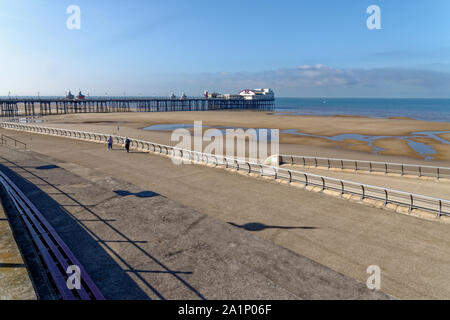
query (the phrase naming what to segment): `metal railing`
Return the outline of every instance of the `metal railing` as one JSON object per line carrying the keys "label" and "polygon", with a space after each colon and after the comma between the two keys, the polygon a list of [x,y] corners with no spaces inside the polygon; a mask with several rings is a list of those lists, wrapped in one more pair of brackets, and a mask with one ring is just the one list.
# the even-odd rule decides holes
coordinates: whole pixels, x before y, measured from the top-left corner
{"label": "metal railing", "polygon": [[307,166],[314,167],[324,167],[329,169],[334,168],[343,170],[346,169],[357,171],[380,172],[385,174],[392,173],[403,175],[412,175],[420,177],[425,176],[439,178],[450,178],[450,168],[448,167],[427,166],[411,164],[394,163],[373,161],[357,160],[313,157],[294,155],[280,155],[280,162],[286,164]]}
{"label": "metal railing", "polygon": [[[10,178],[0,171],[0,181],[18,212],[25,226],[31,237],[32,241],[49,276],[49,280],[62,300],[104,300],[103,296],[78,260],[41,213],[34,205],[10,179]],[[77,266],[80,271],[80,289],[69,289],[67,282],[68,276],[67,271],[69,266]]]}
{"label": "metal railing", "polygon": [[[295,182],[302,183],[306,187],[318,187],[321,191],[328,190],[335,191],[341,195],[346,194],[360,196],[361,200],[370,199],[382,201],[384,205],[395,204],[409,208],[409,212],[415,209],[419,209],[437,214],[438,219],[443,215],[450,215],[450,201],[442,199],[411,193],[334,178],[278,167],[231,157],[227,157],[199,152],[151,142],[135,139],[130,139],[130,147],[133,148],[177,158],[181,161],[190,161],[205,164],[210,164],[216,167],[232,168],[249,173],[255,173],[261,176],[267,176],[286,181],[290,183]],[[124,144],[126,138],[121,136],[57,128],[12,123],[8,122],[0,122],[0,127],[18,130],[98,142],[106,142],[110,135],[116,143]]]}
{"label": "metal railing", "polygon": [[[13,143],[16,148],[18,145],[23,147],[26,151],[27,147],[26,143],[23,142],[16,139],[3,134],[0,137],[1,144],[9,146],[12,145]],[[9,140],[12,143],[10,144],[8,143]]]}

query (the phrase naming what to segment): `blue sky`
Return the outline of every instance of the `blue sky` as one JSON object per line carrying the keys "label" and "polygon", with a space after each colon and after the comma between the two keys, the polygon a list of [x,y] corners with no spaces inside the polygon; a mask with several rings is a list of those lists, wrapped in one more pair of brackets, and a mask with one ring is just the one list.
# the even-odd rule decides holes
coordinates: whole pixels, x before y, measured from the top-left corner
{"label": "blue sky", "polygon": [[[450,97],[450,0],[420,1],[382,1],[378,0],[314,1],[239,1],[193,0],[177,1],[37,0],[0,0],[0,71],[0,95],[35,95],[38,91],[43,95],[62,95],[68,89],[76,90],[81,89],[94,95],[167,95],[173,91],[179,95],[183,90],[189,95],[199,95],[205,89],[227,92],[235,92],[242,88],[271,87],[275,89],[277,96],[362,97]],[[81,30],[69,30],[66,26],[67,15],[66,10],[69,5],[78,5],[81,10]],[[377,4],[381,10],[381,30],[369,30],[366,25],[368,5]]]}

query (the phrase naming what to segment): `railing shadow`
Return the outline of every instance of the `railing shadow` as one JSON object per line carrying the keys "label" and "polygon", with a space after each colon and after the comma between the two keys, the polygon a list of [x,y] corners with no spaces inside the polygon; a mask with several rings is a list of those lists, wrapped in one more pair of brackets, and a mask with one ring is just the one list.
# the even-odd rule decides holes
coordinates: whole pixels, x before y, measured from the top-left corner
{"label": "railing shadow", "polygon": [[48,170],[60,168],[59,166],[55,165],[43,165],[45,166],[41,166],[35,167],[35,169],[40,170]]}
{"label": "railing shadow", "polygon": [[8,263],[0,263],[0,268],[22,268],[26,267],[25,264]]}
{"label": "railing shadow", "polygon": [[133,193],[127,190],[114,190],[113,192],[122,197],[130,196],[134,196],[140,198],[150,198],[158,196],[160,196],[159,194],[152,191],[142,191],[137,193]]}
{"label": "railing shadow", "polygon": [[[65,196],[87,212],[92,215],[93,220],[104,223],[107,227],[122,238],[124,243],[128,243],[136,248],[152,262],[156,264],[164,270],[136,270],[109,245],[111,241],[103,239],[87,226],[82,219],[77,219],[61,205],[32,183],[1,163],[0,168],[29,198],[54,227],[85,268],[99,289],[107,299],[137,299],[141,300],[150,298],[137,284],[134,280],[130,278],[129,273],[133,273],[139,280],[159,298],[165,300],[164,296],[143,277],[140,273],[163,273],[172,275],[199,298],[205,300],[204,296],[178,275],[181,274],[189,274],[191,272],[173,271],[139,245],[143,241],[134,241],[111,224],[109,220],[101,218],[96,212],[50,182],[17,163],[0,156],[0,158],[10,164],[21,169],[35,177]],[[124,191],[128,195],[134,195],[142,197],[153,197],[157,195],[144,190],[143,194]],[[102,246],[104,247],[123,264],[124,269],[115,262]]]}
{"label": "railing shadow", "polygon": [[318,229],[317,227],[301,226],[295,227],[297,226],[278,226],[266,225],[262,223],[253,222],[242,225],[239,225],[232,222],[227,223],[238,228],[240,228],[244,229],[248,231],[262,231],[268,229],[282,229],[287,230],[298,229],[311,230]]}

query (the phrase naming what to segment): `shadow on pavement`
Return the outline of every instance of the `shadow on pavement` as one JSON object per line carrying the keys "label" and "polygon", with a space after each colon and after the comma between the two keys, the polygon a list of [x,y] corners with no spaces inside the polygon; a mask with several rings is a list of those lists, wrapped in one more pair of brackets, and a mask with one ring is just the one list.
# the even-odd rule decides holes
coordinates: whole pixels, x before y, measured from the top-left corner
{"label": "shadow on pavement", "polygon": [[273,226],[267,225],[260,223],[249,223],[242,225],[240,225],[230,222],[227,223],[238,228],[240,228],[244,229],[248,231],[261,231],[267,229],[283,229],[287,230],[294,229],[300,229],[309,230],[318,229],[315,227],[301,226],[297,227],[287,226]]}
{"label": "shadow on pavement", "polygon": [[35,167],[35,169],[40,170],[48,170],[60,168],[59,166],[55,165],[43,165],[45,166],[41,166]]}
{"label": "shadow on pavement", "polygon": [[[107,245],[91,230],[83,228],[82,225],[86,226],[80,220],[76,220],[68,211],[52,198],[34,184],[19,175],[4,165],[0,163],[0,170],[9,176],[10,178],[34,204],[41,212],[58,233],[80,262],[106,299],[123,300],[133,299],[146,300],[151,299],[137,284],[129,275],[129,271],[134,269],[119,256],[115,255],[121,262],[125,264],[125,269],[120,266],[105,250],[100,244],[101,242],[114,256],[114,250]],[[3,159],[35,176],[53,187],[63,194],[65,194],[58,187],[39,177],[30,171],[21,166],[4,158]],[[158,296],[162,299],[165,299],[159,292],[148,283],[144,282]],[[88,211],[92,211],[79,202],[78,205]],[[69,197],[73,199],[72,195],[65,195]],[[102,221],[99,217],[97,217],[97,221]]]}
{"label": "shadow on pavement", "polygon": [[[60,187],[56,185],[16,162],[0,157],[0,160],[7,161],[0,164],[0,168],[29,198],[42,213],[79,260],[106,299],[122,300],[131,299],[138,300],[151,299],[128,274],[132,273],[137,279],[160,299],[165,300],[164,296],[143,277],[141,273],[164,273],[172,276],[201,300],[207,300],[204,296],[178,274],[191,274],[191,272],[174,271],[138,244],[147,242],[133,240],[114,225],[110,223],[111,219],[104,219],[89,206],[82,203],[72,195],[63,191]],[[42,186],[50,187],[86,211],[93,220],[103,223],[107,229],[123,239],[115,242],[127,243],[136,249],[151,262],[163,270],[137,270],[109,244],[110,239],[104,239],[82,221],[74,216],[45,192],[38,188],[35,183],[31,183],[28,179],[35,179],[40,181]],[[134,193],[122,190],[124,195],[135,195],[139,197],[153,197],[159,194],[149,191]],[[5,165],[24,170],[25,174],[33,176],[25,179]],[[118,264],[111,256],[122,263],[123,267]]]}
{"label": "shadow on pavement", "polygon": [[131,196],[135,196],[139,198],[149,198],[153,197],[160,196],[159,194],[152,191],[144,191],[136,193],[129,192],[128,190],[114,190],[115,193],[122,197]]}

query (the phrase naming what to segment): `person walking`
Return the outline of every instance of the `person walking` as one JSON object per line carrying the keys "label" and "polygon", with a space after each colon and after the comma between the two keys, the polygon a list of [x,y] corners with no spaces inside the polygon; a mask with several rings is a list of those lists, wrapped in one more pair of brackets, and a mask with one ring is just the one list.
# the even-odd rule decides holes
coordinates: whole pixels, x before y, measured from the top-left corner
{"label": "person walking", "polygon": [[127,153],[129,153],[130,145],[130,141],[131,143],[130,139],[126,138],[125,143],[125,147],[127,151]]}
{"label": "person walking", "polygon": [[108,149],[108,150],[112,150],[113,149],[112,145],[113,147],[113,140],[111,136],[110,135],[107,141]]}

